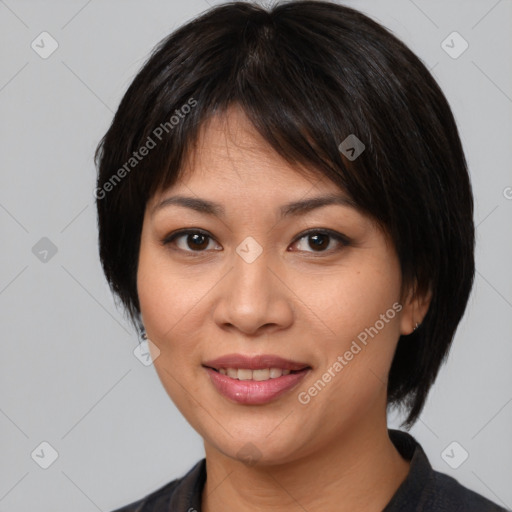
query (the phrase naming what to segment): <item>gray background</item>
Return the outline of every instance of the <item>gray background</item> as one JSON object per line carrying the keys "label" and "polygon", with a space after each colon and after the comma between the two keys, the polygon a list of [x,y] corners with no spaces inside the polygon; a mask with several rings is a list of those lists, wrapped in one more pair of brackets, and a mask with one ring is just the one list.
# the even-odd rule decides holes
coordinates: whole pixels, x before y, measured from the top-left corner
{"label": "gray background", "polygon": [[[154,45],[176,27],[208,7],[204,0],[175,1],[36,1],[0,0],[0,97],[1,119],[0,223],[1,227],[0,304],[2,348],[0,363],[0,511],[107,511],[139,498],[184,473],[204,454],[200,437],[186,423],[164,391],[152,366],[144,366],[133,354],[138,339],[114,303],[101,272],[97,252],[94,200],[95,171],[91,154],[108,126],[124,91]],[[453,349],[431,393],[426,408],[412,432],[423,445],[434,468],[453,476],[465,485],[507,507],[512,507],[512,342],[512,230],[511,115],[512,109],[511,0],[348,1],[391,29],[419,55],[435,75],[453,107],[467,155],[475,191],[478,245],[476,282],[466,314],[457,333]],[[470,456],[458,469],[451,469],[440,454],[455,440]],[[469,43],[469,48],[456,59],[448,55],[440,44],[455,30]],[[37,37],[47,30],[60,46],[45,60],[30,47],[33,40],[48,51],[51,42]],[[46,440],[59,454],[55,462],[45,470],[39,466],[51,453],[39,444]],[[460,461],[462,450],[456,445],[450,459]],[[454,52],[462,48],[460,40],[448,41]],[[58,250],[53,255],[46,241],[38,242],[46,236]],[[392,416],[390,426],[399,424]]]}

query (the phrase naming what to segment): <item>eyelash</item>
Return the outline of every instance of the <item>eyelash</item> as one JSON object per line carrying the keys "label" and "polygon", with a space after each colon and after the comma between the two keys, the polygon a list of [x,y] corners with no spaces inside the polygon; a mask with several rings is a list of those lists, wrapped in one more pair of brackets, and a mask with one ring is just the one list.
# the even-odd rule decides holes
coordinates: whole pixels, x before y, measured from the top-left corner
{"label": "eyelash", "polygon": [[[313,228],[298,235],[292,243],[292,245],[309,236],[314,234],[325,235],[335,240],[341,244],[341,248],[322,251],[298,251],[315,254],[330,254],[337,252],[350,245],[351,245],[351,240],[346,236],[333,230],[317,228]],[[211,240],[215,240],[207,232],[195,229],[183,229],[166,236],[161,242],[164,246],[171,244],[177,239],[183,236],[197,234],[207,237]],[[195,251],[176,248],[178,249],[174,249],[180,251],[193,257],[197,257],[208,251],[207,250]]]}

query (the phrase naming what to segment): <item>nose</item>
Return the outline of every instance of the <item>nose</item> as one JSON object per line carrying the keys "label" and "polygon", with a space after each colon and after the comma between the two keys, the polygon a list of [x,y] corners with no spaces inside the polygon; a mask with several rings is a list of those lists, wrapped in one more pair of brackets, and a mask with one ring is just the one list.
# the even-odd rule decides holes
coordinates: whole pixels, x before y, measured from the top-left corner
{"label": "nose", "polygon": [[217,288],[218,295],[214,312],[214,321],[223,329],[237,330],[247,335],[256,336],[287,328],[292,324],[294,316],[293,299],[293,293],[287,284],[279,265],[276,261],[269,258],[267,253],[264,249],[261,254],[253,260],[244,257],[237,253],[233,255],[233,266]]}

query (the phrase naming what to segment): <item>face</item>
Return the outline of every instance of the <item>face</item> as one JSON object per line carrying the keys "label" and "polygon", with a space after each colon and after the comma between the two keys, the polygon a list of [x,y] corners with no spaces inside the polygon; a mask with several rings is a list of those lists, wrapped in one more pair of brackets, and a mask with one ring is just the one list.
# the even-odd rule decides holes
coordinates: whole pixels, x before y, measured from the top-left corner
{"label": "face", "polygon": [[[226,117],[216,117],[206,126],[186,166],[184,178],[171,188],[159,192],[148,202],[142,231],[137,279],[142,318],[150,341],[156,369],[164,387],[185,418],[212,449],[232,458],[247,458],[247,446],[254,450],[262,463],[288,462],[329,446],[345,432],[371,424],[385,415],[387,376],[399,335],[413,330],[412,306],[401,297],[401,275],[397,256],[386,235],[365,215],[354,208],[340,189],[316,173],[302,174],[280,157],[257,135],[241,111],[231,108]],[[291,208],[285,205],[330,195],[340,197],[340,202]],[[249,357],[265,355],[280,357],[287,362],[269,359],[212,362],[220,357],[235,354]],[[287,363],[298,363],[290,373],[263,369],[287,367]],[[198,202],[179,203],[175,196],[191,198]],[[216,207],[208,209],[198,201],[214,202]],[[250,373],[251,362],[260,369]]]}

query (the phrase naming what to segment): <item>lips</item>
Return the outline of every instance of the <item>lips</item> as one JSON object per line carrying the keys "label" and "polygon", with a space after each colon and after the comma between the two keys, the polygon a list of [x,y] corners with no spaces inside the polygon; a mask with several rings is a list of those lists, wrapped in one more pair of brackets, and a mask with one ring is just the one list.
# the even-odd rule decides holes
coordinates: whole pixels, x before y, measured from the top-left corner
{"label": "lips", "polygon": [[277,356],[265,354],[253,356],[248,356],[237,354],[229,354],[213,360],[206,361],[203,366],[207,372],[214,387],[218,393],[232,402],[242,405],[262,405],[276,400],[296,387],[310,372],[312,368],[306,363],[290,360]]}
{"label": "lips", "polygon": [[264,381],[242,380],[233,379],[206,366],[205,370],[208,374],[213,385],[217,392],[232,402],[243,405],[262,405],[275,400],[295,388],[308,374],[312,370],[306,369],[285,375],[277,378]]}
{"label": "lips", "polygon": [[225,369],[231,368],[256,370],[270,368],[280,368],[286,370],[290,370],[290,372],[298,371],[311,367],[307,363],[290,360],[275,355],[265,354],[251,356],[239,354],[229,354],[218,358],[204,362],[203,366],[211,368],[218,371],[221,367]]}

